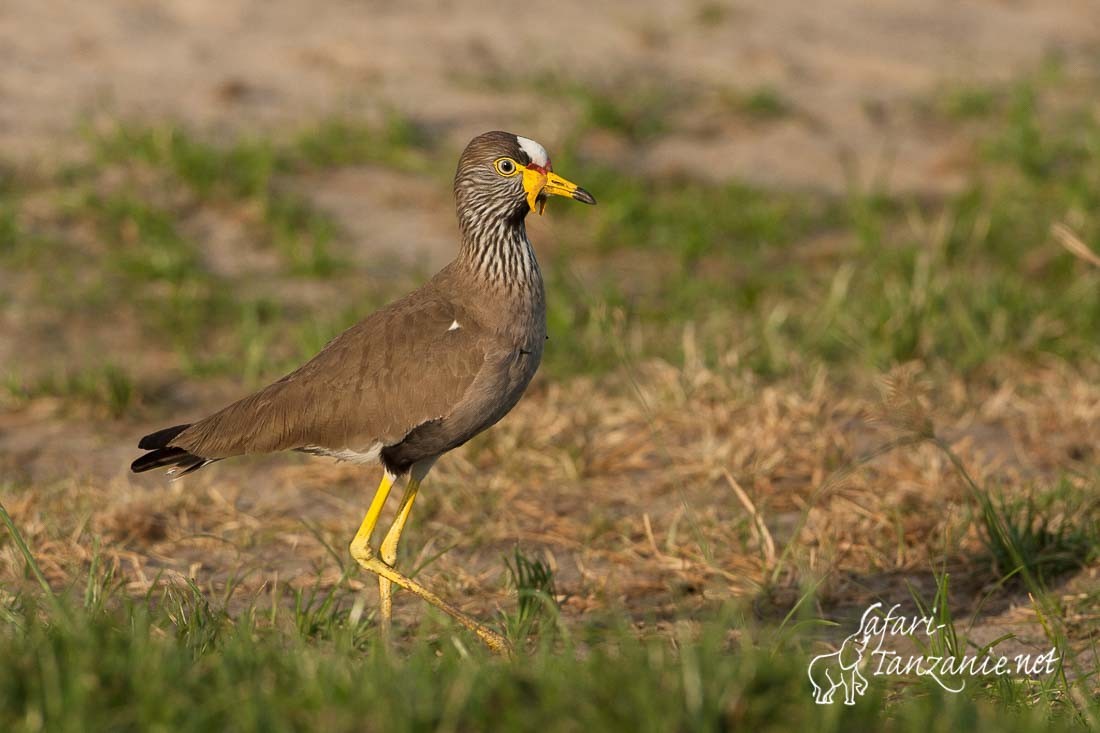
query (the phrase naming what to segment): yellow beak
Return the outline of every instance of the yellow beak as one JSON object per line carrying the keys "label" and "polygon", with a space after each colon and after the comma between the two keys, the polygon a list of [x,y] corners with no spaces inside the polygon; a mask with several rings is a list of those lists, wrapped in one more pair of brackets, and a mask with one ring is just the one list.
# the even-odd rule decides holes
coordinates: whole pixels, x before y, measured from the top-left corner
{"label": "yellow beak", "polygon": [[548,196],[553,195],[567,197],[593,206],[596,202],[593,196],[582,188],[551,171],[544,171],[534,167],[521,167],[523,171],[523,185],[527,195],[527,201],[532,211],[537,211],[540,215],[543,213]]}

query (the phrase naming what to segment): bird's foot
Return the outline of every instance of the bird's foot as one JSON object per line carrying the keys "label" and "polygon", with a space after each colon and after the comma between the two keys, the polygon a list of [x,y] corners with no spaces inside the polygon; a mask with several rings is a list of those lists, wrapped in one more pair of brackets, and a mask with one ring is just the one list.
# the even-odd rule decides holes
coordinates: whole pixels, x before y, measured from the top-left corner
{"label": "bird's foot", "polygon": [[381,598],[380,615],[384,638],[388,639],[392,606],[392,589],[389,584],[395,584],[416,595],[426,602],[446,613],[477,636],[493,652],[507,656],[511,655],[511,646],[506,638],[456,608],[419,583],[409,578],[375,555],[369,546],[352,544],[351,553],[358,564],[379,577]]}

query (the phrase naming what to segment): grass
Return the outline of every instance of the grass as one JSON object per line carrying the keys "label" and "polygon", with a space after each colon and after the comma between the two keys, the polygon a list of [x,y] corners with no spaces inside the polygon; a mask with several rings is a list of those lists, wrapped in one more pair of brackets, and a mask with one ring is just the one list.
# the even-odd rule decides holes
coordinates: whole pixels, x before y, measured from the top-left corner
{"label": "grass", "polygon": [[794,110],[793,105],[776,89],[766,86],[762,86],[757,88],[745,91],[728,91],[723,94],[723,101],[727,108],[735,114],[761,122],[773,121],[790,116]]}
{"label": "grass", "polygon": [[[660,75],[647,76],[640,74],[632,77],[609,79],[596,76],[580,78],[547,71],[516,73],[503,71],[487,77],[480,76],[473,80],[464,79],[478,87],[487,87],[495,91],[524,91],[539,95],[543,103],[554,103],[567,106],[574,110],[576,134],[597,130],[619,136],[636,145],[650,142],[671,129],[674,123],[674,110],[692,96],[691,90]],[[559,160],[560,156],[555,154],[554,159]]]}
{"label": "grass", "polygon": [[[354,320],[354,314],[376,307],[402,283],[366,293],[360,303],[304,320],[288,334],[280,328],[287,316],[284,304],[268,295],[242,292],[242,279],[218,270],[197,231],[196,217],[204,214],[243,224],[250,246],[277,253],[284,279],[332,280],[348,267],[334,244],[344,236],[336,222],[286,185],[287,178],[319,166],[373,162],[382,165],[421,164],[425,142],[413,124],[391,115],[381,126],[326,120],[282,144],[267,140],[242,140],[225,146],[204,141],[175,126],[151,127],[120,124],[103,133],[88,133],[96,157],[92,163],[66,167],[45,178],[26,176],[29,184],[0,198],[0,260],[24,273],[36,286],[36,309],[89,325],[92,332],[111,321],[94,319],[97,313],[136,322],[150,345],[175,351],[179,372],[196,378],[239,372],[244,365],[246,379],[264,379],[309,357],[335,333]],[[58,377],[55,369],[39,375],[28,365],[5,374],[16,401],[44,394],[80,396],[84,403],[95,392],[83,377]],[[49,206],[49,224],[24,215],[29,197]],[[113,415],[126,408],[125,402],[111,398]],[[111,370],[93,358],[89,370]]]}
{"label": "grass", "polygon": [[[949,694],[926,679],[872,679],[872,689],[853,706],[816,706],[805,675],[808,662],[833,635],[818,621],[816,586],[807,587],[778,624],[746,602],[712,603],[663,627],[653,616],[608,606],[567,623],[558,615],[558,581],[549,563],[517,550],[505,561],[510,591],[500,623],[520,650],[512,661],[490,658],[469,636],[431,615],[391,654],[381,648],[371,616],[372,588],[348,594],[346,585],[356,573],[345,567],[335,584],[284,590],[265,584],[249,592],[232,576],[219,591],[189,582],[154,579],[145,592],[134,594],[94,544],[85,577],[67,582],[57,594],[16,524],[0,506],[6,529],[0,548],[10,540],[31,584],[7,581],[0,599],[0,726],[12,730],[84,728],[330,730],[453,728],[502,729],[721,729],[747,726],[786,731],[791,724],[815,730],[983,730],[1090,729],[1100,714],[1090,650],[1070,643],[1058,605],[1051,548],[1068,548],[1095,531],[1095,503],[1069,485],[1036,500],[1023,522],[1012,504],[986,500],[1004,494],[979,485],[950,445],[942,440],[925,403],[928,395],[907,369],[889,383],[881,413],[897,430],[914,434],[961,463],[955,471],[974,491],[968,502],[946,514],[971,512],[978,527],[997,528],[1011,565],[989,556],[980,577],[999,585],[1022,574],[1049,639],[1066,657],[1066,670],[1034,679],[968,678],[966,693]],[[938,570],[934,595],[927,600],[914,590],[916,604],[949,628],[923,648],[925,654],[975,652],[944,571]],[[842,465],[805,504],[805,517],[826,511],[829,487],[857,496],[849,478],[854,466]],[[86,544],[83,518],[76,531],[59,525],[57,537]],[[251,508],[231,525],[271,521]],[[199,493],[183,512],[196,514],[213,501]],[[884,452],[860,463],[885,471]],[[8,490],[3,495],[23,502],[39,493]],[[252,543],[225,536],[234,553]],[[832,520],[841,523],[849,506],[843,502]],[[226,502],[224,481],[210,494]],[[756,496],[761,513],[773,516],[763,497]],[[789,542],[775,572],[790,562]],[[1021,563],[1038,570],[1020,573]],[[866,511],[876,511],[868,494]]]}
{"label": "grass", "polygon": [[99,409],[111,418],[120,418],[133,408],[139,397],[139,392],[131,375],[117,365],[108,363],[102,366],[41,375],[33,382],[24,382],[10,374],[5,386],[9,397],[18,402],[28,402],[44,396],[57,397],[70,404],[74,403]]}
{"label": "grass", "polygon": [[[751,727],[762,730],[789,730],[791,725],[814,730],[925,730],[932,721],[941,730],[1032,730],[1052,724],[1079,729],[1100,710],[1095,700],[1078,708],[1052,694],[1041,695],[1042,705],[1025,705],[1027,683],[1020,684],[1011,702],[998,702],[992,680],[977,695],[949,695],[932,684],[910,684],[883,706],[888,693],[877,680],[855,706],[813,704],[804,674],[810,657],[804,638],[773,636],[737,615],[724,614],[676,637],[641,636],[618,623],[586,629],[581,640],[541,645],[510,660],[494,659],[456,639],[422,636],[409,642],[398,656],[386,652],[366,630],[360,605],[346,611],[328,597],[298,603],[290,620],[253,603],[234,616],[213,605],[195,585],[152,589],[143,600],[125,600],[112,574],[92,563],[81,603],[55,598],[16,526],[0,506],[5,525],[44,592],[4,596],[0,632],[0,723],[9,731],[86,729],[143,730],[162,727],[174,730],[418,730],[425,729],[544,730],[695,730]],[[523,587],[547,584],[547,569],[516,554],[512,568],[520,590],[520,615],[524,614]]]}
{"label": "grass", "polygon": [[[356,649],[345,636],[320,646],[292,633],[260,632],[246,619],[227,627],[224,620],[191,598],[162,614],[137,608],[115,617],[101,615],[70,625],[46,625],[25,614],[21,635],[5,634],[0,642],[8,662],[0,676],[0,696],[6,701],[0,719],[8,731],[67,728],[137,730],[163,726],[175,730],[237,729],[246,730],[416,730],[452,727],[509,730],[563,729],[565,723],[609,729],[638,726],[644,730],[754,723],[780,729],[784,717],[811,721],[812,707],[804,703],[794,709],[770,710],[739,703],[744,694],[789,689],[796,678],[792,664],[769,662],[765,672],[733,655],[702,654],[683,665],[667,647],[635,644],[612,654],[598,653],[581,662],[566,656],[542,656],[511,664],[424,643],[398,661]],[[684,709],[683,680],[698,680],[706,674],[707,687],[695,691],[692,705]],[[838,715],[848,722],[874,719],[868,702],[857,712]]]}
{"label": "grass", "polygon": [[323,121],[301,134],[288,154],[290,159],[315,168],[324,168],[369,163],[381,164],[407,171],[424,172],[428,169],[433,148],[430,133],[410,119],[391,113],[380,127],[368,125],[359,120],[337,118]]}
{"label": "grass", "polygon": [[203,275],[203,266],[196,248],[179,234],[173,212],[152,205],[130,194],[105,196],[90,193],[81,204],[88,216],[97,222],[102,239],[115,245],[106,259],[105,266],[116,270],[118,275],[127,280],[143,282],[162,281],[177,285],[189,279]]}
{"label": "grass", "polygon": [[14,249],[18,236],[18,231],[15,220],[15,213],[8,205],[0,207],[0,246],[0,256],[4,256],[9,252]]}
{"label": "grass", "polygon": [[1082,492],[1064,480],[1047,491],[1029,493],[1021,497],[1002,492],[987,492],[991,498],[982,508],[984,539],[997,573],[1001,575],[1030,575],[1042,582],[1047,582],[1067,572],[1086,566],[1094,559],[1100,543],[1093,490]]}
{"label": "grass", "polygon": [[[601,205],[581,212],[555,208],[572,246],[567,252],[543,256],[549,286],[551,338],[545,368],[554,377],[613,371],[624,358],[683,360],[683,323],[692,323],[706,364],[734,360],[772,379],[810,371],[822,364],[834,370],[881,370],[912,359],[973,374],[1007,359],[1032,361],[1052,355],[1073,361],[1093,354],[1091,334],[1100,329],[1100,272],[1083,267],[1053,243],[1051,225],[1068,221],[1086,243],[1098,237],[1100,122],[1081,112],[1054,115],[1039,103],[1042,88],[1020,84],[1002,120],[979,143],[985,154],[968,189],[935,201],[874,191],[851,191],[846,197],[766,190],[736,182],[716,185],[692,180],[651,180],[626,174],[566,149],[555,156],[559,167],[600,195]],[[67,309],[124,307],[109,293],[134,293],[143,306],[134,310],[151,339],[169,332],[187,374],[210,374],[241,361],[273,365],[258,380],[310,355],[309,349],[326,339],[284,335],[269,329],[288,314],[272,314],[271,298],[222,297],[242,280],[213,271],[204,245],[191,234],[196,210],[214,211],[243,222],[249,243],[278,253],[286,278],[334,279],[349,271],[342,227],[285,184],[306,171],[369,163],[420,172],[431,149],[421,127],[407,119],[390,115],[380,125],[345,119],[324,120],[285,140],[246,139],[224,145],[206,142],[178,128],[123,125],[91,137],[99,166],[58,177],[63,211],[74,229],[89,221],[110,251],[104,273],[94,263],[68,275],[75,287],[60,291],[43,280],[44,297]],[[669,104],[633,86],[617,94],[547,76],[536,88],[580,100],[582,127],[600,127],[637,141],[659,133]],[[20,200],[9,197],[0,208],[0,255],[30,270],[44,257],[71,263],[87,257],[86,247],[23,223]],[[304,327],[331,336],[355,319],[341,308],[322,312]],[[411,278],[372,290],[371,306],[413,285]],[[762,91],[748,95],[762,114],[775,109],[775,95]],[[150,175],[171,193],[162,195],[149,185]],[[121,174],[124,185],[101,190]]]}
{"label": "grass", "polygon": [[[109,164],[143,163],[169,172],[201,200],[215,202],[228,200],[260,212],[255,233],[260,242],[276,249],[282,256],[292,274],[323,277],[331,274],[338,265],[329,249],[337,231],[331,219],[320,214],[303,198],[277,185],[276,176],[294,169],[296,161],[309,158],[310,145],[304,145],[304,157],[295,149],[278,149],[268,141],[243,141],[224,147],[200,141],[178,128],[137,128],[120,124],[113,132],[93,139],[100,161]],[[355,131],[362,139],[369,139],[369,130],[363,128]],[[310,137],[306,140],[325,139]]]}
{"label": "grass", "polygon": [[[680,341],[679,324],[691,320],[702,330],[710,364],[732,351],[755,371],[777,377],[818,364],[881,369],[913,359],[972,374],[1002,359],[1036,360],[1050,354],[1069,360],[1089,359],[1095,352],[1090,335],[1100,330],[1100,271],[1083,265],[1056,246],[1049,233],[1058,221],[1072,220],[1087,243],[1098,236],[1100,148],[1100,121],[1085,113],[1050,115],[1036,102],[1038,92],[1022,87],[1004,124],[983,146],[987,156],[969,189],[934,202],[912,197],[856,192],[841,200],[809,194],[778,193],[735,184],[714,187],[677,181],[643,182],[577,159],[565,166],[607,202],[591,212],[568,212],[582,242],[581,227],[597,232],[587,253],[583,245],[552,267],[555,291],[568,293],[553,332],[575,341],[561,353],[594,355],[581,369],[616,364],[613,348],[585,323],[597,312],[576,303],[598,303],[619,313],[626,341],[634,329],[646,333],[642,354],[677,360]],[[591,252],[583,282],[571,275],[577,259]],[[828,241],[832,247],[807,246],[807,240]]]}
{"label": "grass", "polygon": [[537,631],[539,623],[548,618],[555,622],[559,610],[552,569],[542,560],[528,558],[517,546],[511,559],[505,559],[511,583],[517,592],[517,609],[514,615],[505,618],[509,638],[515,646],[521,644]]}
{"label": "grass", "polygon": [[[815,730],[863,729],[917,730],[934,718],[945,730],[967,724],[977,730],[1030,730],[1057,720],[1068,728],[1076,721],[1071,710],[1048,697],[1044,706],[1016,707],[1022,688],[1008,705],[993,695],[947,696],[933,686],[908,687],[884,712],[884,690],[878,685],[854,707],[817,708],[808,700],[804,672],[809,656],[800,638],[778,640],[759,630],[732,640],[729,629],[751,627],[743,617],[726,616],[673,643],[663,637],[642,637],[615,623],[585,632],[598,641],[539,648],[509,661],[486,658],[481,650],[428,637],[414,639],[398,658],[377,648],[358,612],[312,597],[296,606],[290,623],[253,605],[235,617],[212,605],[197,587],[165,588],[139,602],[118,600],[109,574],[100,574],[93,562],[82,607],[38,608],[31,594],[9,598],[4,613],[9,623],[0,639],[7,663],[0,676],[6,730],[63,729],[72,726],[140,730],[161,725],[180,730],[232,727],[245,730],[343,729],[469,727],[488,729],[570,729],[574,726],[655,730],[753,726],[783,731],[792,721]],[[35,575],[48,587],[14,525],[9,524]],[[517,558],[516,567],[533,566]]]}

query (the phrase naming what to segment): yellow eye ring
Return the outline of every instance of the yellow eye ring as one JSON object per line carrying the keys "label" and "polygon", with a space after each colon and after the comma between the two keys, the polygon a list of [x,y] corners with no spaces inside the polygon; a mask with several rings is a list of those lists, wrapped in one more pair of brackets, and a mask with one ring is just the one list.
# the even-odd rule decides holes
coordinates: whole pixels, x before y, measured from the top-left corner
{"label": "yellow eye ring", "polygon": [[505,156],[494,161],[494,168],[499,175],[506,177],[514,176],[520,172],[519,165],[512,159]]}

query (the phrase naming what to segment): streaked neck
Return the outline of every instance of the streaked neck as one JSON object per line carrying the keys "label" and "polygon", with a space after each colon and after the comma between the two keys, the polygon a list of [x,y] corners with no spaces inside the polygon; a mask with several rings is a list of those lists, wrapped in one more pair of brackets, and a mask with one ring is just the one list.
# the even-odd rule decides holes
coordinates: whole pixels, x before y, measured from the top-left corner
{"label": "streaked neck", "polygon": [[463,241],[459,259],[469,271],[492,286],[517,294],[522,294],[542,298],[542,279],[540,269],[522,219],[516,220],[501,219],[489,220],[482,219],[473,226],[466,227],[467,222],[462,222]]}

